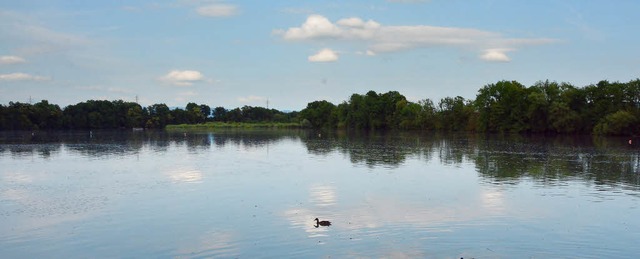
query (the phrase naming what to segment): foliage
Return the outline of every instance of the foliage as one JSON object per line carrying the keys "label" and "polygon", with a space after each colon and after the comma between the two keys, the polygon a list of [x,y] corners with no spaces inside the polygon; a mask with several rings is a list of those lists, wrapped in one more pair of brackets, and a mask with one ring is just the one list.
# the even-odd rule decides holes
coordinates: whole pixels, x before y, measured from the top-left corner
{"label": "foliage", "polygon": [[163,128],[171,124],[200,124],[210,121],[251,122],[297,123],[297,112],[285,113],[272,109],[246,106],[229,111],[221,107],[214,108],[213,115],[209,106],[204,104],[188,103],[185,109],[177,108],[171,109],[165,104],[154,104],[147,107],[143,107],[136,103],[119,100],[114,101],[98,100],[91,100],[67,106],[63,109],[56,105],[50,104],[45,100],[35,104],[12,102],[7,106],[0,105],[0,130],[43,130],[66,129],[120,129],[143,128]]}
{"label": "foliage", "polygon": [[499,83],[487,85],[480,89],[475,101],[475,103],[480,113],[479,122],[479,128],[484,131],[493,132],[520,132],[525,131],[529,128],[526,114],[528,106],[527,103],[527,88],[515,81],[500,81]]}
{"label": "foliage", "polygon": [[308,104],[307,107],[300,112],[300,116],[306,120],[305,124],[309,123],[311,127],[320,128],[328,128],[335,127],[337,122],[337,113],[335,105],[327,101],[315,101]]}
{"label": "foliage", "polygon": [[640,78],[626,83],[602,81],[595,85],[577,88],[567,83],[540,81],[528,88],[516,81],[502,81],[484,86],[479,90],[475,100],[467,100],[460,96],[442,98],[436,107],[431,100],[426,99],[413,103],[397,92],[393,91],[383,94],[370,91],[363,95],[353,94],[348,100],[336,106],[326,101],[311,102],[300,114],[300,118],[310,122],[311,126],[318,128],[333,127],[359,129],[419,129],[449,131],[477,131],[507,133],[587,133],[610,134],[631,134],[640,129],[640,96]]}
{"label": "foliage", "polygon": [[[286,112],[260,107],[244,106],[229,110],[219,106],[212,110],[208,105],[189,102],[185,108],[170,109],[166,104],[153,104],[145,108],[134,102],[91,100],[62,108],[45,100],[35,104],[11,102],[6,106],[0,104],[0,130],[99,129],[138,128],[164,128],[168,125],[206,125],[196,127],[239,127],[227,125],[292,125],[296,127],[364,129],[392,129],[458,131],[475,131],[505,133],[558,133],[563,134],[588,133],[614,135],[637,135],[640,128],[640,78],[626,83],[603,81],[581,88],[565,83],[539,81],[529,88],[516,81],[500,81],[480,88],[474,101],[459,96],[442,98],[436,106],[430,98],[412,102],[395,90],[380,94],[372,90],[364,94],[352,94],[348,100],[337,105],[324,100],[311,102],[300,112]],[[202,124],[212,122],[219,124]]]}
{"label": "foliage", "polygon": [[608,135],[632,135],[635,127],[637,125],[638,121],[637,117],[627,111],[621,110],[614,113],[608,115],[599,121],[599,123],[595,126],[594,131],[595,134]]}

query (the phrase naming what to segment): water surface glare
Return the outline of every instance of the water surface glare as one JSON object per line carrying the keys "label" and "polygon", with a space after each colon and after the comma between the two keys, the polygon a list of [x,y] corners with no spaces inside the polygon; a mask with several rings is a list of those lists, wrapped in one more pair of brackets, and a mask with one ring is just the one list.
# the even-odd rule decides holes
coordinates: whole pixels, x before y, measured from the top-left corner
{"label": "water surface glare", "polygon": [[[273,257],[396,258],[631,258],[640,255],[640,148],[627,145],[625,139],[581,137],[507,137],[476,135],[438,135],[426,133],[378,133],[356,134],[272,130],[187,133],[147,132],[36,132],[0,132],[0,258],[206,257],[239,258]],[[332,225],[315,227],[315,218],[332,221]]]}

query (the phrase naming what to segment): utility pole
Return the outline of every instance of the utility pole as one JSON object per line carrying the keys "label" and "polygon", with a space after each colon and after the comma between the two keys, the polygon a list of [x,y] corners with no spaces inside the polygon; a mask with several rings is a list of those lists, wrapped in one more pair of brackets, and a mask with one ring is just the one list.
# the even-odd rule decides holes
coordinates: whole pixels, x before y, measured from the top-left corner
{"label": "utility pole", "polygon": [[266,104],[266,108],[269,109],[269,100],[267,97]]}
{"label": "utility pole", "polygon": [[135,102],[138,103],[138,95],[136,95],[135,98]]}

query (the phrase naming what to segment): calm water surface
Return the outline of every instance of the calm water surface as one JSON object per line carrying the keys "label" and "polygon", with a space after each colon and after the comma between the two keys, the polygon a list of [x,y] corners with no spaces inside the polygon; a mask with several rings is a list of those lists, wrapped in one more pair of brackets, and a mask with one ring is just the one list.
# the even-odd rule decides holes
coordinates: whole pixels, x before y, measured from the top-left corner
{"label": "calm water surface", "polygon": [[[272,257],[351,258],[634,258],[640,254],[640,148],[629,146],[624,139],[593,139],[589,137],[504,137],[477,135],[446,135],[397,133],[353,135],[294,131],[231,131],[210,133],[112,132],[39,133],[17,132],[0,134],[0,258],[205,257],[240,258]],[[331,227],[313,227],[315,217],[333,222]]]}

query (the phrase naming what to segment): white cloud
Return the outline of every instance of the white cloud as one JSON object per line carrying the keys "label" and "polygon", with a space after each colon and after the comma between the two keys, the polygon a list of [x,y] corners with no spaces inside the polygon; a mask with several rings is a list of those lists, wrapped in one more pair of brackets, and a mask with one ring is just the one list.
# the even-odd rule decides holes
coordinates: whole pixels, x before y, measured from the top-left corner
{"label": "white cloud", "polygon": [[248,103],[263,102],[267,100],[267,98],[266,97],[250,95],[251,96],[243,97],[238,97],[237,100],[238,102],[243,103]]}
{"label": "white cloud", "polygon": [[313,62],[333,62],[338,60],[338,54],[334,51],[330,49],[326,48],[319,51],[319,52],[314,55],[308,57],[308,61]]}
{"label": "white cloud", "polygon": [[198,81],[203,80],[204,76],[198,71],[192,70],[172,70],[167,74],[161,77],[160,80],[167,83],[179,86],[189,86]]}
{"label": "white cloud", "polygon": [[11,73],[9,74],[0,74],[0,81],[46,81],[50,80],[50,78],[41,76],[32,75],[24,73]]}
{"label": "white cloud", "polygon": [[285,40],[305,40],[328,39],[357,39],[361,40],[373,38],[380,27],[380,24],[372,20],[364,21],[362,19],[355,17],[347,18],[339,20],[336,24],[333,23],[325,17],[320,15],[310,15],[304,23],[299,27],[290,28],[286,31],[278,30],[274,31],[275,34],[281,34]]}
{"label": "white cloud", "polygon": [[506,55],[506,52],[511,51],[510,49],[488,49],[486,50],[485,50],[484,54],[480,56],[480,58],[486,61],[497,62],[508,62],[512,60]]}
{"label": "white cloud", "polygon": [[554,43],[556,39],[540,38],[506,38],[500,33],[469,28],[430,26],[426,25],[404,26],[384,26],[377,22],[372,20],[365,21],[356,17],[341,19],[334,23],[325,17],[317,14],[308,16],[305,22],[299,27],[293,27],[286,30],[274,30],[274,34],[279,35],[285,40],[294,41],[316,41],[320,40],[349,41],[364,43],[368,56],[382,53],[434,47],[454,47],[465,50],[472,50],[483,52],[488,49],[493,50],[483,59],[492,61],[501,60],[509,60],[505,50],[513,51],[521,47]]}
{"label": "white cloud", "polygon": [[236,15],[238,12],[237,7],[233,5],[225,4],[211,4],[213,5],[209,5],[198,7],[196,10],[197,13],[202,16],[213,17],[226,17]]}
{"label": "white cloud", "polygon": [[25,59],[17,56],[0,56],[0,65],[10,64],[25,63],[26,61]]}
{"label": "white cloud", "polygon": [[341,29],[340,29],[326,18],[322,16],[318,15],[310,15],[302,26],[297,28],[291,28],[287,30],[284,34],[284,39],[289,40],[302,40],[307,39],[328,38],[339,37],[341,33]]}

